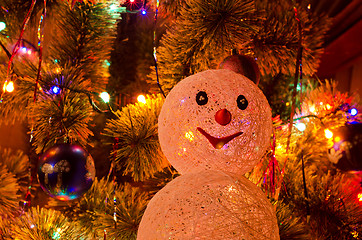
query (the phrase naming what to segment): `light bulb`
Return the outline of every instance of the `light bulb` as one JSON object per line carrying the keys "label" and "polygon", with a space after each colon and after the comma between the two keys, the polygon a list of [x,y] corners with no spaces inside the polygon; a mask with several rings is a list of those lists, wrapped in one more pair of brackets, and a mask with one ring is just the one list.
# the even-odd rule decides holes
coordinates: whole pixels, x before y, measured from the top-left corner
{"label": "light bulb", "polygon": [[58,94],[60,92],[60,88],[57,86],[53,86],[51,89],[52,93],[54,94]]}
{"label": "light bulb", "polygon": [[14,85],[13,81],[8,81],[10,82],[5,82],[3,86],[3,91],[5,92],[9,92],[9,93],[14,91]]}
{"label": "light bulb", "polygon": [[306,129],[306,125],[304,123],[300,122],[296,124],[296,128],[300,131],[302,132]]}
{"label": "light bulb", "polygon": [[352,108],[351,110],[350,108],[350,113],[352,116],[356,116],[358,114],[358,110],[356,108]]}
{"label": "light bulb", "polygon": [[117,4],[111,4],[110,7],[111,12],[112,11],[116,11],[118,8]]}
{"label": "light bulb", "polygon": [[0,22],[0,32],[6,28],[6,24],[4,22]]}
{"label": "light bulb", "polygon": [[137,101],[141,103],[146,104],[146,99],[144,95],[140,95],[137,97]]}
{"label": "light bulb", "polygon": [[329,139],[333,137],[333,133],[328,129],[326,129],[324,130],[325,136],[328,140]]}
{"label": "light bulb", "polygon": [[106,103],[108,103],[110,100],[110,95],[106,92],[102,92],[100,95],[101,99]]}
{"label": "light bulb", "polygon": [[314,105],[312,105],[309,107],[309,111],[312,113],[315,113],[316,110]]}

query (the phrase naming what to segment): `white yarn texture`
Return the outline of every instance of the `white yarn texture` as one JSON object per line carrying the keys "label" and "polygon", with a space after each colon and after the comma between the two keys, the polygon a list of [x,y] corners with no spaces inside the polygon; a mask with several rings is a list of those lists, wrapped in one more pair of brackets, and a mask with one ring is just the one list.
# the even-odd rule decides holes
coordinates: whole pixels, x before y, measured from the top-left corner
{"label": "white yarn texture", "polygon": [[[159,118],[159,138],[162,150],[169,161],[181,175],[169,183],[154,196],[148,205],[140,224],[137,237],[138,240],[164,240],[169,239],[182,240],[197,239],[234,240],[238,239],[251,240],[279,240],[279,235],[276,217],[272,205],[261,190],[254,184],[242,176],[256,165],[265,153],[270,143],[270,138],[272,131],[271,109],[265,97],[261,91],[252,81],[241,75],[226,69],[203,71],[184,79],[173,88],[168,95],[162,108]],[[226,120],[218,121],[216,116],[218,111],[228,113]]]}
{"label": "white yarn texture", "polygon": [[[252,81],[241,75],[226,69],[219,70],[209,70],[195,74],[179,82],[168,95],[162,108],[159,118],[159,138],[162,150],[169,161],[180,173],[193,172],[210,169],[243,174],[251,170],[263,156],[269,144],[270,136],[272,132],[271,109],[263,93]],[[237,132],[243,133],[229,142],[220,149],[215,149],[204,136],[197,129],[198,127],[203,129],[212,136],[218,138],[232,135]],[[215,113],[221,109],[227,109],[231,114],[231,122],[224,127],[215,121]],[[204,91],[208,97],[208,102],[201,106],[197,104],[196,97],[199,91]],[[249,104],[245,110],[240,110],[237,105],[237,99],[239,95],[244,95]]]}
{"label": "white yarn texture", "polygon": [[168,239],[181,240],[202,239],[229,240],[236,239],[259,240],[275,240],[279,239],[278,227],[273,208],[263,192],[254,184],[244,177],[237,178],[220,171],[211,171],[207,170],[197,173],[191,173],[179,176],[167,185],[153,197],[148,205],[141,222],[138,234],[138,239],[147,240],[159,240]]}

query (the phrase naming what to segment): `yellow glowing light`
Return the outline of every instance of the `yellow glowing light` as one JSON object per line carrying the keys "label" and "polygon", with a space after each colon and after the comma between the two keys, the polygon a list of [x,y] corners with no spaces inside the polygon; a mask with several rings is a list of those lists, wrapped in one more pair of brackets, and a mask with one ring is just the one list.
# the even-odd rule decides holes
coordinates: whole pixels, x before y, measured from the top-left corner
{"label": "yellow glowing light", "polygon": [[309,107],[309,111],[313,113],[315,113],[315,109],[316,110],[314,105],[313,105]]}
{"label": "yellow glowing light", "polygon": [[329,110],[332,108],[331,105],[327,104],[326,105],[326,109]]}
{"label": "yellow glowing light", "polygon": [[303,123],[300,122],[296,124],[296,128],[300,131],[302,132],[305,131],[306,127],[307,126]]}
{"label": "yellow glowing light", "polygon": [[102,92],[100,95],[101,99],[106,103],[108,103],[110,99],[110,97],[108,93],[106,92]]}
{"label": "yellow glowing light", "polygon": [[3,91],[6,92],[13,92],[14,90],[14,85],[13,81],[8,81],[10,82],[5,82],[3,86]]}
{"label": "yellow glowing light", "polygon": [[286,102],[286,106],[289,106],[291,104],[288,102]]}
{"label": "yellow glowing light", "polygon": [[328,140],[329,139],[333,137],[333,133],[328,129],[326,129],[324,130],[325,136]]}
{"label": "yellow glowing light", "polygon": [[6,24],[4,22],[0,22],[0,31],[4,30],[6,28]]}
{"label": "yellow glowing light", "polygon": [[141,96],[140,94],[137,98],[137,101],[141,103],[146,104],[146,100],[145,96],[141,94]]}
{"label": "yellow glowing light", "polygon": [[362,201],[362,193],[359,193],[358,196],[359,201]]}
{"label": "yellow glowing light", "polygon": [[338,142],[342,139],[338,136],[337,137],[336,136],[334,140],[336,141],[334,142]]}
{"label": "yellow glowing light", "polygon": [[185,136],[190,142],[194,140],[194,136],[193,132],[189,131],[190,132],[186,132],[185,135]]}

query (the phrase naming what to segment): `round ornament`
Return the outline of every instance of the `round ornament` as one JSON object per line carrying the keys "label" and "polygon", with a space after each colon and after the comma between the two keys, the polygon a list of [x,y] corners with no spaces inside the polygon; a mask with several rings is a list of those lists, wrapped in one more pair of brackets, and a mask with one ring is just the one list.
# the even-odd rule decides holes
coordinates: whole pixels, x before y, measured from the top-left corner
{"label": "round ornament", "polygon": [[357,172],[362,171],[362,123],[355,122],[341,127],[333,130],[333,139],[334,143],[332,148],[329,150],[328,154],[329,160],[335,164],[337,168],[343,171],[352,171]]}
{"label": "round ornament", "polygon": [[179,82],[169,93],[161,110],[158,123],[160,144],[163,152],[172,165],[182,174],[189,172],[196,172],[204,170],[218,170],[240,174],[244,174],[253,168],[265,153],[269,145],[272,127],[271,109],[263,93],[254,83],[244,76],[227,69],[209,70],[195,74]]}
{"label": "round ornament", "polygon": [[190,173],[179,176],[168,184],[155,195],[149,203],[140,224],[137,236],[138,240],[171,239],[203,239],[226,240],[238,239],[259,240],[275,240],[279,239],[279,232],[276,217],[272,206],[266,196],[258,187],[243,176],[238,177],[219,171],[204,171],[197,173]]}
{"label": "round ornament", "polygon": [[252,57],[244,55],[237,54],[233,54],[233,55],[227,57],[219,64],[219,68],[222,69],[228,69],[245,76],[251,80],[256,84],[258,85],[258,84],[260,80],[260,71],[258,66],[256,62]]}
{"label": "round ornament", "polygon": [[38,168],[37,174],[39,183],[43,190],[53,197],[60,200],[72,200],[78,198],[90,188],[95,178],[95,170],[93,158],[80,146],[72,144],[59,144],[50,148],[39,157]]}

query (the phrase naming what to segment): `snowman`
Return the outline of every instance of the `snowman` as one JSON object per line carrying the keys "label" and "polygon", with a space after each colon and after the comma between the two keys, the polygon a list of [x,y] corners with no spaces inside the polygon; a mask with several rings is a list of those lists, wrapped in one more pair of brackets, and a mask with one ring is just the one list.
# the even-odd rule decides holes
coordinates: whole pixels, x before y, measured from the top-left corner
{"label": "snowman", "polygon": [[189,239],[247,239],[270,240],[279,239],[279,232],[276,217],[272,206],[266,196],[258,187],[242,175],[251,170],[261,159],[267,149],[272,131],[271,112],[269,104],[261,91],[254,83],[244,76],[227,69],[219,69],[201,72],[186,78],[177,84],[169,93],[162,108],[159,118],[159,139],[162,150],[169,161],[181,175],[169,183],[154,196],[149,203],[140,224],[137,237],[138,240]]}

